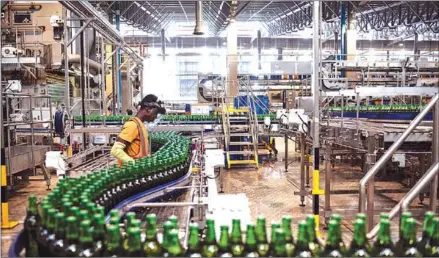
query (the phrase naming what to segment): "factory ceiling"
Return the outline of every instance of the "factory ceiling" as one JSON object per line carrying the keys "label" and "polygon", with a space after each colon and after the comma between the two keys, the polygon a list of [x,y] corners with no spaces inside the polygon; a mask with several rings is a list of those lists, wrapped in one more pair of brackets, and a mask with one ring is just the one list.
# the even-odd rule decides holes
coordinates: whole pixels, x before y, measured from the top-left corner
{"label": "factory ceiling", "polygon": [[[348,27],[354,26],[358,32],[380,31],[405,36],[426,33],[439,33],[439,2],[434,1],[322,1],[322,17],[325,23],[332,25],[327,28],[333,28],[333,33],[339,33],[340,21],[345,21]],[[313,1],[202,1],[203,20],[206,34],[214,36],[218,36],[227,28],[231,21],[237,20],[237,24],[251,25],[254,30],[262,30],[265,35],[281,37],[291,35],[307,29],[312,26],[312,9]],[[195,1],[89,1],[96,7],[110,16],[110,20],[114,20],[117,13],[119,13],[122,21],[136,28],[152,34],[159,34],[162,29],[178,30],[176,36],[179,32],[188,31],[193,31],[195,24],[197,10]]]}

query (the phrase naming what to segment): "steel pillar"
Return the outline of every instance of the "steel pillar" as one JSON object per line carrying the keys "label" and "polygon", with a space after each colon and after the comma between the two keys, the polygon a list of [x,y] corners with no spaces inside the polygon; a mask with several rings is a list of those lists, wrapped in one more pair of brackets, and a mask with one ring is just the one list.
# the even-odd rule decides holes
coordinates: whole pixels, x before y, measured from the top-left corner
{"label": "steel pillar", "polygon": [[227,39],[227,56],[228,67],[227,90],[227,96],[230,97],[226,99],[226,103],[233,103],[233,97],[238,95],[238,80],[237,76],[238,72],[238,67],[237,44],[237,32],[236,21],[234,17],[231,17],[230,24],[228,28]]}
{"label": "steel pillar", "polygon": [[313,119],[312,123],[313,127],[313,181],[312,185],[313,205],[313,213],[315,218],[317,231],[319,232],[320,219],[319,214],[319,195],[324,194],[324,190],[320,189],[319,153],[320,145],[320,79],[320,36],[321,14],[321,6],[319,1],[314,1],[313,6],[313,61],[312,90],[314,106],[313,113]]}
{"label": "steel pillar", "polygon": [[[122,105],[122,77],[120,69],[119,69],[115,72],[117,72],[117,96],[116,101],[117,99],[117,104],[115,110],[112,112],[117,112],[114,114],[118,114],[120,109]],[[116,10],[115,20],[116,22],[116,28],[119,32],[120,30],[120,22],[121,24],[120,15],[120,10]],[[116,67],[120,67],[121,63],[121,52],[120,48],[117,49],[116,58]]]}
{"label": "steel pillar", "polygon": [[[439,162],[439,101],[437,101],[434,108],[433,112],[433,131],[432,152],[432,164]],[[430,210],[436,212],[437,212],[437,205],[438,183],[438,175],[437,173],[431,184],[430,197]]]}

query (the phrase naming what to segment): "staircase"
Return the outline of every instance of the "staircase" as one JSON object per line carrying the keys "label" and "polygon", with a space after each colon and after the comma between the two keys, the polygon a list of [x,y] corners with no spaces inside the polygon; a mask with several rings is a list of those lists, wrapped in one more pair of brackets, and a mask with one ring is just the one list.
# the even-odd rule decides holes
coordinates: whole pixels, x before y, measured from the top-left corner
{"label": "staircase", "polygon": [[[225,112],[229,118],[227,125],[228,127],[226,131],[228,132],[229,145],[226,154],[228,169],[235,165],[253,165],[258,169],[258,146],[257,127],[255,128],[255,117],[251,112],[249,107],[241,107],[237,109],[229,107]],[[257,126],[257,120],[256,125]]]}

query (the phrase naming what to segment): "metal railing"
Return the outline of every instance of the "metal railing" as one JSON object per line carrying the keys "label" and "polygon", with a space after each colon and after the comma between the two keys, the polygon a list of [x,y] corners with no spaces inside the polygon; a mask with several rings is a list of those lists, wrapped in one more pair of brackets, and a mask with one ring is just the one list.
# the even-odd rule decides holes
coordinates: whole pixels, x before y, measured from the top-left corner
{"label": "metal railing", "polygon": [[[434,107],[436,103],[439,99],[439,94],[436,94],[431,100],[429,104],[422,110],[410,124],[406,130],[392,145],[381,158],[377,161],[360,181],[359,202],[359,212],[363,213],[367,213],[367,220],[368,229],[372,230],[373,225],[374,205],[373,200],[374,192],[374,188],[375,184],[372,182],[375,176],[379,171],[399,148],[416,127],[419,125],[424,118]],[[367,201],[368,199],[367,208],[367,212],[366,211],[366,187],[367,189]],[[433,130],[437,129],[438,125],[433,125]]]}
{"label": "metal railing", "polygon": [[[439,162],[436,162],[436,164],[433,164],[429,169],[418,181],[415,185],[389,213],[389,218],[392,219],[398,214],[407,210],[410,204],[425,188],[427,186],[431,183],[432,179],[437,175],[439,168]],[[370,239],[374,238],[377,234],[379,230],[379,223],[366,235]]]}

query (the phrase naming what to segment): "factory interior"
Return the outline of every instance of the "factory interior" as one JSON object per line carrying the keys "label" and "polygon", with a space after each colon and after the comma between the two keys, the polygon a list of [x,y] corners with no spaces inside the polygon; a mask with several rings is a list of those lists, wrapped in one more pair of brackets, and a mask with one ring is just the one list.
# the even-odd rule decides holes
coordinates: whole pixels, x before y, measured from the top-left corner
{"label": "factory interior", "polygon": [[[1,1],[1,85],[0,89],[1,187],[1,257],[91,257],[330,257],[439,256],[438,178],[439,166],[439,1],[173,1],[169,0],[101,1]],[[115,154],[119,145],[130,160],[126,161]],[[140,118],[145,111],[156,115],[151,121]],[[138,154],[129,153],[137,138]],[[134,129],[125,141],[127,127],[134,124]],[[152,93],[156,100],[144,102]]]}

